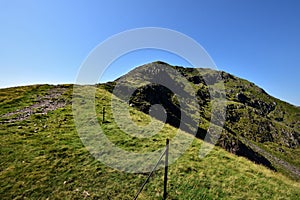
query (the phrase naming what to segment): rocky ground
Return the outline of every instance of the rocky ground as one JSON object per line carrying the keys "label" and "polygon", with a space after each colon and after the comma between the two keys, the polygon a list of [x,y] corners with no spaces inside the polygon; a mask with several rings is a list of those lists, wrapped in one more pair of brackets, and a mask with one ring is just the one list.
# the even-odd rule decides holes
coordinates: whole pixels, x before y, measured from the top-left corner
{"label": "rocky ground", "polygon": [[65,100],[60,96],[68,89],[64,88],[56,87],[54,88],[49,90],[47,95],[42,96],[38,96],[38,97],[35,103],[30,106],[11,112],[9,112],[1,116],[1,118],[7,118],[6,120],[2,121],[0,121],[0,123],[10,123],[18,121],[20,121],[28,119],[31,115],[35,114],[39,114],[44,115],[51,111],[64,107],[66,104]]}

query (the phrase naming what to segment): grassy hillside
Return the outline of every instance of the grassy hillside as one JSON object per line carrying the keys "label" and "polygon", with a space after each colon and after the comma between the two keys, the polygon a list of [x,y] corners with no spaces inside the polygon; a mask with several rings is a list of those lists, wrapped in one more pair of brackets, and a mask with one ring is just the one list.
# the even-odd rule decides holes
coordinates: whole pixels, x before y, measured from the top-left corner
{"label": "grassy hillside", "polygon": [[[0,199],[132,199],[147,176],[147,174],[134,174],[118,171],[109,167],[94,159],[83,145],[77,133],[72,114],[72,85],[57,86],[41,85],[4,89],[0,90],[0,187]],[[203,160],[198,157],[202,141],[199,139],[195,139],[189,149],[173,164],[169,168],[169,199],[300,199],[300,183],[292,180],[278,172],[272,171],[264,167],[253,163],[245,158],[231,154],[221,148],[215,147]],[[96,108],[98,120],[108,138],[118,146],[128,151],[152,151],[163,146],[167,137],[171,139],[170,144],[177,129],[166,124],[157,135],[145,139],[130,137],[118,128],[111,113],[110,106],[111,94],[101,85],[97,87],[96,100]],[[138,199],[162,199],[163,181],[163,171],[161,168],[153,175]],[[148,115],[131,108],[131,117],[138,123],[147,123],[150,119]],[[106,109],[106,123],[102,123],[102,109],[105,105]],[[182,132],[185,137],[192,137]]]}

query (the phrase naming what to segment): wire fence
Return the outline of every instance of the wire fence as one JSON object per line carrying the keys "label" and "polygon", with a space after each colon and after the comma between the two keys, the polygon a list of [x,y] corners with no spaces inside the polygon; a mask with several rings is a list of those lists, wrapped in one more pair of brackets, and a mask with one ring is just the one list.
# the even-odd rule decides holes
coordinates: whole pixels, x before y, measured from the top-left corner
{"label": "wire fence", "polygon": [[164,188],[163,199],[165,200],[167,197],[167,183],[168,177],[167,179],[168,169],[168,161],[169,143],[169,139],[167,139],[166,142],[166,147],[162,154],[160,156],[156,164],[151,171],[144,182],[141,186],[137,193],[136,194],[134,198],[134,200],[136,200],[140,194],[143,190],[145,186],[154,172],[158,166],[164,155],[165,155],[165,165],[164,182]]}

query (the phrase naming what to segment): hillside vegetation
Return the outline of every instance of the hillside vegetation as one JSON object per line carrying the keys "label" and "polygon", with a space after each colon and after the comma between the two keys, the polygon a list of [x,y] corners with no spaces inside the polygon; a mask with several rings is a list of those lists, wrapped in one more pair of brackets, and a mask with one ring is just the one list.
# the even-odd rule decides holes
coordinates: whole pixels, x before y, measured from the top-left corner
{"label": "hillside vegetation", "polygon": [[[77,133],[72,113],[72,85],[61,85],[57,86],[45,85],[30,86],[2,89],[0,91],[0,199],[132,199],[147,176],[145,173],[135,174],[122,172],[106,166],[94,158],[82,143]],[[261,165],[257,165],[243,157],[239,157],[226,151],[219,147],[215,147],[207,156],[201,159],[199,157],[199,150],[203,142],[196,138],[188,149],[175,163],[169,166],[168,199],[300,199],[300,183],[278,172],[273,171]],[[98,85],[95,100],[97,117],[100,125],[109,139],[118,146],[128,151],[153,151],[164,146],[166,137],[172,140],[177,129],[167,123],[157,135],[147,138],[131,137],[120,130],[113,118],[110,107],[111,94],[107,85]],[[270,113],[265,113],[272,118],[284,118],[273,124],[287,130],[297,129],[293,115],[300,113],[292,107],[275,99],[278,106]],[[163,181],[163,169],[159,169],[152,177],[138,199],[162,199]],[[131,117],[136,123],[147,124],[151,117],[131,106]],[[292,149],[287,146],[280,146],[287,155],[286,159],[298,167],[299,159],[294,157],[294,151],[299,151],[296,147]],[[260,147],[270,152],[274,152],[279,157],[284,157],[281,151],[277,151],[278,145],[269,141]],[[240,107],[244,105],[233,98],[231,104],[242,113],[251,110],[248,106]],[[106,123],[102,122],[102,112],[104,106],[106,110]],[[290,123],[289,128],[282,123],[286,120]],[[239,126],[232,126],[231,131],[236,131]],[[180,132],[186,137],[193,137],[186,133]],[[287,108],[294,114],[288,114]],[[261,145],[258,140],[257,146]],[[241,117],[239,121],[243,121]]]}
{"label": "hillside vegetation", "polygon": [[[175,127],[179,127],[180,122],[184,124],[182,129],[187,132],[191,133],[193,132],[189,127],[192,119],[187,123],[180,119],[184,116],[190,116],[195,110],[199,111],[200,118],[198,127],[197,138],[204,139],[207,134],[208,128],[211,121],[217,126],[222,126],[222,117],[212,120],[212,117],[220,115],[221,111],[216,111],[212,114],[213,102],[219,99],[226,101],[225,108],[226,114],[222,134],[218,140],[217,145],[236,155],[243,156],[256,163],[264,165],[272,170],[279,171],[287,175],[296,180],[300,180],[300,111],[299,107],[294,106],[268,95],[265,91],[249,81],[239,78],[225,72],[215,71],[210,69],[196,68],[187,68],[176,66],[171,66],[166,63],[158,61],[141,66],[135,69],[113,82],[105,84],[109,91],[113,91],[120,99],[124,98],[123,92],[115,92],[118,84],[122,86],[120,91],[130,91],[137,88],[130,99],[130,103],[136,108],[144,113],[148,113],[152,104],[162,104],[165,108],[168,115],[166,122]],[[164,86],[164,84],[175,88],[186,88],[186,85],[191,85],[195,93],[196,105],[189,102],[190,97],[183,97],[184,101],[189,103],[185,108],[180,107],[177,99],[178,95]],[[174,89],[177,92],[181,89]],[[163,84],[156,84],[159,82]]]}

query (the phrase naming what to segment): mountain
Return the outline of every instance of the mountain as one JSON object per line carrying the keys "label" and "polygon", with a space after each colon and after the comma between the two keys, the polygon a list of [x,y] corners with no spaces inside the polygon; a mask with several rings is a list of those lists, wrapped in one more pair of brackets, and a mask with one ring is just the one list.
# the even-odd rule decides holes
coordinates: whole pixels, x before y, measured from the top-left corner
{"label": "mountain", "polygon": [[[255,84],[222,71],[215,71],[210,69],[192,68],[187,68],[176,66],[172,66],[160,61],[148,64],[139,67],[113,82],[107,84],[111,91],[121,99],[125,98],[123,92],[131,91],[132,94],[128,103],[148,115],[151,105],[160,104],[166,109],[167,115],[166,123],[178,128],[182,121],[181,130],[192,133],[193,131],[188,128],[191,123],[199,127],[196,136],[197,138],[204,139],[207,133],[209,125],[213,115],[218,115],[218,113],[212,114],[212,98],[226,100],[225,107],[226,117],[222,132],[218,140],[217,144],[228,151],[237,155],[245,157],[259,164],[262,164],[273,170],[278,170],[287,173],[293,177],[300,177],[300,153],[299,149],[300,143],[300,109],[294,106],[268,95],[264,90],[255,85]],[[187,86],[180,85],[185,81],[191,85],[194,91],[197,105],[191,105],[191,101],[183,110],[174,98],[180,89]],[[199,108],[200,125],[189,118],[190,112]],[[190,96],[182,93],[184,101],[189,101]],[[220,119],[214,120],[215,125],[221,124]],[[178,76],[182,76],[182,79],[174,81]],[[175,88],[175,93],[171,90],[167,86]],[[224,90],[219,89],[221,84],[224,85]],[[116,84],[118,88],[114,90]],[[169,67],[173,70],[168,71]]]}
{"label": "mountain", "polygon": [[[177,154],[176,147],[180,144],[174,143],[173,139],[176,133],[185,138],[193,139],[192,143],[180,157],[169,166],[168,199],[298,199],[300,195],[299,172],[299,108],[272,97],[252,83],[224,72],[219,72],[207,69],[196,69],[173,66],[160,62],[155,62],[137,68],[120,78],[112,82],[90,86],[58,85],[37,85],[0,89],[0,199],[132,199],[149,174],[145,173],[128,173],[115,169],[96,159],[83,143],[84,139],[78,133],[73,113],[82,112],[71,107],[77,101],[84,109],[89,100],[87,96],[80,96],[74,92],[75,87],[85,93],[91,87],[95,89],[95,97],[92,101],[95,105],[97,123],[110,141],[121,149],[131,152],[154,152],[165,145],[166,138],[170,138],[170,156]],[[226,98],[226,118],[224,128],[216,146],[203,158],[199,157],[199,151],[205,143],[202,139],[206,136],[211,119],[214,127],[221,126],[222,117],[213,118],[211,96]],[[120,104],[115,104],[118,113],[119,105],[127,104],[131,120],[142,127],[146,127],[150,122],[161,129],[149,137],[140,137],[130,135],[120,127],[113,112],[112,99],[116,99]],[[162,199],[164,166],[160,164],[160,169],[153,174],[138,199]],[[172,90],[154,83],[143,85],[154,74],[159,74],[162,68],[176,69],[175,75],[181,74],[184,79],[176,79],[171,72],[166,80],[166,74],[158,75],[156,81],[171,85]],[[211,90],[210,85],[221,87],[217,82],[223,78],[226,91]],[[196,103],[184,101],[191,97],[187,92],[191,88],[195,91]],[[87,114],[87,122],[83,124],[84,128],[93,126],[95,122]],[[133,92],[128,101],[123,101],[127,94],[123,91]],[[151,126],[142,130],[145,135],[151,134]],[[185,88],[180,80],[187,80],[191,87]],[[180,103],[180,96],[172,93],[181,93],[185,108]],[[162,104],[166,112],[161,112],[160,107],[152,105]],[[137,131],[128,124],[127,129],[132,132]],[[197,125],[196,138],[191,134],[195,131],[194,125]],[[199,108],[199,115],[193,108]],[[102,118],[105,107],[105,119]],[[181,117],[188,121],[181,122]],[[104,157],[108,152],[101,152]],[[145,77],[145,69],[149,75]],[[122,90],[115,90],[118,86]],[[172,82],[174,78],[179,81]]]}

